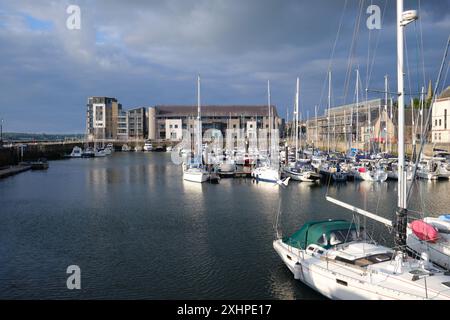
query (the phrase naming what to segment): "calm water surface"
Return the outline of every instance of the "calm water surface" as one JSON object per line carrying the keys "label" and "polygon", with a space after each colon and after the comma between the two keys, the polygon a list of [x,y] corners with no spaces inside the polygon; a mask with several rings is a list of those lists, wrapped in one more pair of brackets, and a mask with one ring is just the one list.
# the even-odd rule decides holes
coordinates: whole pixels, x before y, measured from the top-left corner
{"label": "calm water surface", "polygon": [[[354,218],[351,213],[325,201],[326,193],[389,218],[393,217],[396,204],[397,185],[393,182],[377,184],[348,182],[340,185],[313,185],[291,182],[287,188],[254,182],[250,179],[222,179],[218,185],[206,183],[200,184],[183,181],[181,167],[171,164],[169,153],[116,153],[109,157],[93,159],[75,159],[51,162],[47,172],[30,171],[0,181],[0,298],[27,299],[46,298],[79,299],[91,298],[100,299],[318,299],[322,297],[295,279],[280,260],[272,247],[277,211],[281,207],[280,228],[285,236],[298,229],[306,220],[329,218]],[[450,212],[450,182],[444,181],[434,182],[416,181],[410,207],[434,215]],[[66,285],[66,267],[74,264],[81,267],[82,290],[67,290]],[[392,234],[383,226],[360,219],[374,238],[384,244],[391,244]]]}

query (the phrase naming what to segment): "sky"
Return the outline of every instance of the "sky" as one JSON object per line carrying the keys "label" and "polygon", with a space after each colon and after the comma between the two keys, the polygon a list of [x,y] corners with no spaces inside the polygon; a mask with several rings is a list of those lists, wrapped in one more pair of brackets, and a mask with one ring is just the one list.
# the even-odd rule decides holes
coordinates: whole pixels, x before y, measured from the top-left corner
{"label": "sky", "polygon": [[[327,105],[328,88],[327,73],[331,70],[331,105],[355,102],[355,70],[359,69],[361,79],[360,94],[365,100],[365,90],[383,90],[384,76],[388,75],[391,90],[396,90],[396,54],[395,1],[389,0],[170,0],[159,1],[128,0],[39,0],[0,0],[0,118],[4,119],[4,132],[81,133],[85,131],[85,108],[88,96],[115,96],[125,108],[166,104],[196,104],[196,78],[199,73],[202,80],[202,104],[267,104],[267,79],[271,84],[271,97],[281,117],[291,117],[295,94],[296,77],[300,77],[300,108],[303,118],[312,117],[317,104],[321,115]],[[450,30],[450,0],[405,0],[405,9],[418,9],[420,18],[405,28],[405,87],[407,92],[415,94],[431,79],[435,83]],[[371,15],[365,11],[371,5],[377,5],[381,12],[381,29],[369,30],[365,22]],[[66,11],[70,4],[80,7],[80,29],[71,30],[65,25],[70,15]],[[369,91],[367,98],[379,98],[382,94]],[[449,79],[445,76],[440,86],[448,86]],[[449,72],[445,67],[444,76]]]}

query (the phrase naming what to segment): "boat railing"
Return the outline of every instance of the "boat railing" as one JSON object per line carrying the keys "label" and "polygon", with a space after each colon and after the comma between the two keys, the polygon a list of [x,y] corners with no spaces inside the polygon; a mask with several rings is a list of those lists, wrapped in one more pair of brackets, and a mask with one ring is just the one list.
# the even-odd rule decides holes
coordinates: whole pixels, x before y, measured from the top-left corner
{"label": "boat railing", "polygon": [[[361,284],[368,284],[372,285],[372,274],[379,274],[376,270],[365,269],[365,274],[370,276],[370,281],[362,281],[361,279],[350,276],[342,273],[335,270],[330,270],[328,267],[328,262],[339,265],[342,261],[336,261],[336,260],[321,256],[323,257],[319,258],[327,263],[327,268],[325,268],[316,264],[314,267],[321,269],[325,271],[330,272],[334,275],[338,275],[340,279],[356,281]],[[380,288],[384,290],[396,293],[400,293],[413,298],[420,299],[424,299],[424,297],[406,291],[402,291],[397,289],[393,289],[385,286],[383,286],[378,283],[376,285]],[[354,265],[348,264],[348,266],[356,267]],[[347,266],[346,262],[342,262],[345,266]],[[352,271],[351,269],[348,271]],[[427,297],[427,291],[426,294]]]}

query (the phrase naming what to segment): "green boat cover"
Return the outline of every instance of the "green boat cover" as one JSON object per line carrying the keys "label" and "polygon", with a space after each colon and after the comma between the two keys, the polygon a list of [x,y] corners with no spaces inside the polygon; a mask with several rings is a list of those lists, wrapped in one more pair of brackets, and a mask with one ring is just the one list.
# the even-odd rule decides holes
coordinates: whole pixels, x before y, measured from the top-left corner
{"label": "green boat cover", "polygon": [[[286,244],[299,249],[305,249],[311,244],[317,244],[327,249],[331,247],[329,239],[332,232],[339,231],[349,232],[351,230],[357,230],[357,225],[349,222],[345,220],[331,220],[314,221],[305,223],[301,228],[289,237],[285,237],[281,240]],[[319,242],[323,237],[324,234],[327,240],[325,245]]]}

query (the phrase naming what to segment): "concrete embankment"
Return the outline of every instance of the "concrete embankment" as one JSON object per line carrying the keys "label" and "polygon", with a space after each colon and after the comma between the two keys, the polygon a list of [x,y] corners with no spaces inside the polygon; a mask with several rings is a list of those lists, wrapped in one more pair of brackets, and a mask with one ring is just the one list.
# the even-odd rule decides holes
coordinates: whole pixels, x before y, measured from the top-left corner
{"label": "concrete embankment", "polygon": [[1,167],[0,168],[0,179],[17,174],[21,172],[27,171],[31,169],[31,166],[23,165],[18,165],[20,166]]}
{"label": "concrete embankment", "polygon": [[65,155],[70,154],[74,146],[82,146],[82,143],[74,142],[63,142],[59,143],[34,143],[24,144],[23,153],[21,149],[20,145],[15,145],[11,147],[4,148],[0,148],[0,167],[5,166],[15,165],[22,161],[30,161],[35,160],[41,158],[45,158],[49,160],[56,160],[61,159],[65,157]]}

